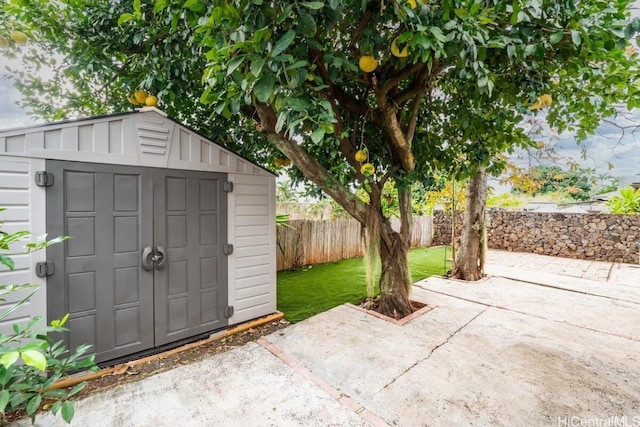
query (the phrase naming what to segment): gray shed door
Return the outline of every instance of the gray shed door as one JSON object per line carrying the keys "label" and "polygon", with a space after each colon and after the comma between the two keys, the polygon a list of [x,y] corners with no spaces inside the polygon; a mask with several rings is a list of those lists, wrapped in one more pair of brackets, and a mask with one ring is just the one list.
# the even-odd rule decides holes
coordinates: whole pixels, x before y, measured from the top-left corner
{"label": "gray shed door", "polygon": [[226,194],[222,190],[225,174],[53,161],[47,161],[47,171],[53,174],[54,184],[47,189],[47,231],[49,236],[68,235],[73,239],[47,248],[47,261],[54,263],[55,271],[47,280],[47,300],[49,321],[70,314],[65,340],[71,349],[82,343],[92,344],[97,361],[106,361],[223,327],[228,324],[225,312],[227,305],[227,261],[223,251],[226,240]]}

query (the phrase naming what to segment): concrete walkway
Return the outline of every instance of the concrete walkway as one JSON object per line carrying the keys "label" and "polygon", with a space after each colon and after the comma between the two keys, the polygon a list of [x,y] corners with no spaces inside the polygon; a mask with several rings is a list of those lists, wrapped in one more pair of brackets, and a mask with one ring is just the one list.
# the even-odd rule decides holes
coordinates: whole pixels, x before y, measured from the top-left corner
{"label": "concrete walkway", "polygon": [[[346,305],[340,306],[237,349],[133,383],[122,385],[77,402],[73,426],[329,426],[431,426],[502,425],[507,426],[640,425],[640,270],[638,266],[587,262],[492,251],[489,258],[489,279],[474,284],[433,277],[415,284],[412,298],[435,307],[403,325],[376,317]],[[66,425],[47,414],[40,416],[37,426]],[[30,425],[25,419],[15,425]]]}

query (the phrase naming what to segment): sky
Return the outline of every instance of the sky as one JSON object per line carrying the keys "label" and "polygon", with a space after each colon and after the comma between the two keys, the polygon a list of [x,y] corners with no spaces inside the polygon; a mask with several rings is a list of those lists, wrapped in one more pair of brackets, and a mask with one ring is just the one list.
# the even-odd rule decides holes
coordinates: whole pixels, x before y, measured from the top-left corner
{"label": "sky", "polygon": [[[634,182],[640,182],[640,110],[636,109],[630,112],[625,110],[616,117],[609,118],[600,127],[595,134],[590,136],[578,146],[572,134],[567,132],[557,135],[549,131],[545,131],[542,136],[544,141],[552,141],[558,156],[564,159],[558,164],[562,164],[569,160],[578,162],[581,167],[596,169],[596,173],[601,174],[608,173],[613,176],[621,178],[620,184],[624,185]],[[5,66],[16,64],[15,59],[12,63],[0,54],[0,130],[11,128],[22,127],[37,123],[42,123],[41,119],[32,117],[17,104],[22,95],[13,87],[13,81]],[[510,158],[520,166],[536,165],[540,161],[528,156],[526,152],[516,151]],[[501,186],[494,180],[491,184],[498,193],[507,191],[508,187]],[[587,159],[581,159],[581,152],[584,147],[587,152]],[[639,15],[636,9],[633,14]],[[611,170],[608,165],[614,165]]]}

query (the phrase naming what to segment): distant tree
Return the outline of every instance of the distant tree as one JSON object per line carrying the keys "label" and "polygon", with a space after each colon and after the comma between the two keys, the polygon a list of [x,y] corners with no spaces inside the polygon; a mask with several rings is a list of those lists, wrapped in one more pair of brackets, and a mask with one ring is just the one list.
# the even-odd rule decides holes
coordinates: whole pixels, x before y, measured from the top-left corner
{"label": "distant tree", "polygon": [[276,200],[279,202],[291,202],[297,200],[298,194],[294,186],[290,180],[282,180],[277,182],[276,191]]}
{"label": "distant tree", "polygon": [[588,200],[592,191],[592,186],[590,176],[584,169],[580,169],[573,171],[564,170],[558,166],[536,166],[529,171],[528,176],[531,181],[524,186],[516,184],[511,191],[515,193],[528,194],[533,196],[557,193],[563,194],[574,200]]}

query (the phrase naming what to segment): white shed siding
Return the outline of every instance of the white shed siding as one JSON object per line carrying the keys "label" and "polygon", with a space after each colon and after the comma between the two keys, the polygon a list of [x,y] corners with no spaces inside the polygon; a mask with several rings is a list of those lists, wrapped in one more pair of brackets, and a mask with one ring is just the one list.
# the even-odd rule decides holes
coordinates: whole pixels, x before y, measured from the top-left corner
{"label": "white shed siding", "polygon": [[[8,209],[0,213],[0,222],[3,222],[2,230],[10,233],[25,230],[31,231],[37,235],[45,233],[44,215],[38,215],[38,209],[44,209],[43,194],[31,190],[35,172],[42,163],[22,158],[0,158],[0,206]],[[6,285],[31,283],[40,287],[39,291],[25,304],[0,323],[0,330],[4,330],[11,324],[28,320],[31,316],[36,315],[46,317],[46,293],[44,289],[45,281],[37,277],[34,272],[34,264],[45,259],[44,250],[30,254],[13,256],[15,267],[13,271],[9,271],[6,267],[0,265],[0,284]],[[4,296],[6,300],[0,303],[0,312],[5,310],[27,295],[29,291],[21,291]],[[25,242],[12,245],[12,252],[23,252]]]}
{"label": "white shed siding", "polygon": [[[267,171],[166,117],[164,113],[154,108],[144,108],[137,112],[36,126],[20,129],[0,131],[0,207],[8,207],[8,211],[0,213],[0,219],[7,219],[3,230],[12,231],[26,229],[38,234],[46,233],[46,190],[33,184],[35,171],[44,170],[45,159],[204,171],[226,173],[234,185],[234,191],[228,195],[228,239],[234,246],[234,253],[229,256],[229,304],[235,307],[235,314],[229,319],[230,325],[274,312],[276,307],[275,177]],[[31,282],[45,286],[45,280],[35,277],[34,264],[45,260],[45,252],[41,251],[30,255],[16,258],[17,266],[15,273],[0,272],[0,283]],[[26,318],[35,315],[46,316],[46,293],[41,291],[17,316]]]}
{"label": "white shed siding", "polygon": [[231,194],[229,218],[234,221],[230,226],[229,235],[234,244],[234,252],[231,258],[230,273],[236,286],[229,291],[229,302],[235,309],[234,315],[230,320],[232,324],[254,318],[266,312],[276,312],[275,281],[276,283],[275,264],[276,260],[275,247],[275,180],[253,175],[235,174],[232,179],[234,183],[234,190]]}
{"label": "white shed siding", "polygon": [[80,121],[38,126],[31,128],[0,132],[0,155],[88,162],[143,166],[177,169],[196,170],[257,175],[272,179],[271,174],[223,147],[211,142],[195,132],[173,121],[160,111],[152,107],[143,109],[137,113],[115,115]]}

